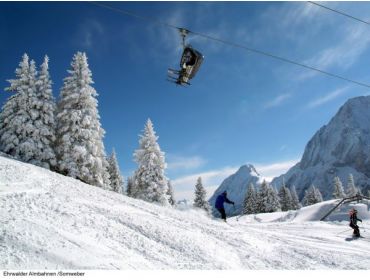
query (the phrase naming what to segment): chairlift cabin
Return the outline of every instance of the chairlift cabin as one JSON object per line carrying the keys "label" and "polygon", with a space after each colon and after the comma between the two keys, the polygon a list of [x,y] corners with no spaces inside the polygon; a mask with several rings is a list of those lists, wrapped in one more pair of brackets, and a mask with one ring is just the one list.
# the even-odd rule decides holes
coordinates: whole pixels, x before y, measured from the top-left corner
{"label": "chairlift cabin", "polygon": [[190,45],[185,45],[185,38],[188,32],[188,31],[184,29],[179,29],[183,40],[183,52],[180,61],[180,70],[168,69],[168,80],[182,86],[190,85],[189,80],[194,78],[200,67],[204,59],[203,55],[195,49]]}

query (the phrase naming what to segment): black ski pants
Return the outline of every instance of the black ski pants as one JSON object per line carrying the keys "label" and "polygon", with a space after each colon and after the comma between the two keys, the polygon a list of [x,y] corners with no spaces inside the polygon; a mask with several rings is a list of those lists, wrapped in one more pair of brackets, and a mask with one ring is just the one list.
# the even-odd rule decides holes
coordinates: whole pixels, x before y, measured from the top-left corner
{"label": "black ski pants", "polygon": [[359,236],[360,235],[359,226],[353,223],[350,223],[350,227],[354,229],[353,234],[357,236]]}
{"label": "black ski pants", "polygon": [[224,208],[218,208],[216,209],[220,212],[222,219],[226,221],[226,213]]}

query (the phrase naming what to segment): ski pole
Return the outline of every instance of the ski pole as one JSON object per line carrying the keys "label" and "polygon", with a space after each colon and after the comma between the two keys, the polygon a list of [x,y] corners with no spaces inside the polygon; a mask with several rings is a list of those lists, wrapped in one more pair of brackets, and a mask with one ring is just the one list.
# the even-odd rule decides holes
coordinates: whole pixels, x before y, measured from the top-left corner
{"label": "ski pole", "polygon": [[353,229],[348,229],[346,230],[338,233],[336,234],[340,234],[351,230]]}

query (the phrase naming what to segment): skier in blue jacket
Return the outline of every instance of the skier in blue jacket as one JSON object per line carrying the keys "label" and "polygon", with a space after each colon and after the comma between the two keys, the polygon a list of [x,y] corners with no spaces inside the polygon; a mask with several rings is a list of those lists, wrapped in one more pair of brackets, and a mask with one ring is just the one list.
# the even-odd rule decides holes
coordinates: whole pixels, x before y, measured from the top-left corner
{"label": "skier in blue jacket", "polygon": [[229,200],[227,197],[227,192],[225,191],[216,198],[215,207],[220,213],[223,220],[226,222],[226,214],[225,210],[224,205],[225,202],[231,204],[235,204],[234,202]]}

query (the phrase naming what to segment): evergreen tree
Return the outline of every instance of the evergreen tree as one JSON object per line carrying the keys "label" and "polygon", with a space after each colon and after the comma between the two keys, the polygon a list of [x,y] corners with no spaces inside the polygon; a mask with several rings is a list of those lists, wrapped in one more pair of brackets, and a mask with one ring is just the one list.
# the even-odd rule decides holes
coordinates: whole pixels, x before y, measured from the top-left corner
{"label": "evergreen tree", "polygon": [[252,214],[257,213],[257,194],[254,186],[253,183],[250,183],[247,190],[244,201],[243,208],[243,214]]}
{"label": "evergreen tree", "polygon": [[30,121],[31,117],[29,113],[30,99],[31,96],[36,94],[36,71],[34,62],[32,61],[30,66],[28,55],[24,54],[21,62],[15,72],[16,74],[16,79],[8,80],[10,86],[4,90],[14,93],[8,100],[3,107],[1,114],[1,128],[0,132],[1,136],[1,150],[6,153],[11,155],[19,159],[27,162],[33,158],[34,148],[29,141],[28,137],[33,130]]}
{"label": "evergreen tree", "polygon": [[111,155],[109,159],[108,160],[108,171],[110,179],[110,186],[111,190],[112,190],[119,193],[123,193],[123,180],[118,163],[116,156],[115,150],[113,150]]}
{"label": "evergreen tree", "polygon": [[352,174],[349,174],[349,176],[347,186],[347,196],[350,197],[357,196],[355,195],[359,194],[359,189],[355,186],[354,179]]}
{"label": "evergreen tree", "polygon": [[278,194],[279,198],[279,201],[281,206],[281,210],[283,211],[287,211],[293,209],[293,204],[292,197],[290,191],[285,185],[284,182],[280,189]]}
{"label": "evergreen tree", "polygon": [[31,105],[33,118],[36,129],[36,133],[32,135],[37,147],[37,155],[35,163],[36,164],[52,170],[56,165],[56,156],[54,151],[55,133],[55,123],[54,116],[56,107],[52,91],[52,82],[50,78],[48,62],[49,64],[49,59],[46,55],[42,64],[36,84],[37,89],[37,93]]}
{"label": "evergreen tree", "polygon": [[127,196],[135,198],[136,197],[135,186],[134,181],[132,177],[128,177],[127,179],[127,183],[126,192]]}
{"label": "evergreen tree", "polygon": [[302,206],[300,202],[299,203],[298,195],[297,195],[295,186],[293,185],[291,188],[290,193],[291,191],[292,203],[292,208],[293,210],[297,210],[301,208]]}
{"label": "evergreen tree", "polygon": [[29,63],[28,54],[24,54],[21,62],[16,70],[16,79],[9,80],[10,86],[5,90],[14,93],[8,100],[3,107],[0,116],[0,149],[4,152],[9,154],[25,162],[31,163],[48,169],[56,165],[55,155],[53,149],[53,143],[55,139],[54,130],[54,115],[55,105],[52,94],[51,87],[51,82],[48,70],[48,59],[46,56],[41,68],[39,79],[37,79],[37,73],[34,60]]}
{"label": "evergreen tree", "polygon": [[99,113],[97,108],[98,102],[96,98],[98,95],[96,91],[91,85],[93,84],[92,75],[87,62],[87,58],[85,53],[79,52],[75,54],[71,63],[71,70],[68,71],[69,76],[64,79],[64,83],[60,95],[60,100],[57,105],[57,113],[56,117],[57,125],[57,135],[56,150],[58,158],[58,170],[63,173],[74,178],[77,178],[87,183],[105,188],[109,188],[110,183],[107,169],[108,165],[103,142],[103,138],[105,132],[101,126]]}
{"label": "evergreen tree", "polygon": [[340,199],[345,197],[346,196],[343,188],[342,182],[341,182],[339,177],[337,176],[335,176],[333,182],[334,188],[333,197],[337,199]]}
{"label": "evergreen tree", "polygon": [[173,205],[171,206],[175,205],[176,201],[174,195],[174,193],[172,185],[170,180],[168,180],[167,196],[168,196],[169,201],[170,205]]}
{"label": "evergreen tree", "polygon": [[262,183],[260,186],[256,196],[257,197],[257,201],[256,205],[257,205],[256,211],[257,209],[256,213],[265,213],[266,211],[265,209],[264,198],[266,195],[268,191],[268,186],[266,181],[264,179]]}
{"label": "evergreen tree", "polygon": [[164,174],[166,166],[164,153],[161,151],[157,141],[158,138],[155,133],[152,122],[149,118],[144,129],[144,133],[140,136],[139,147],[134,153],[135,161],[139,164],[138,168],[135,172],[134,181],[136,193],[135,197],[151,202],[156,202],[163,205],[168,205],[167,190],[167,179]]}
{"label": "evergreen tree", "polygon": [[268,185],[268,193],[266,203],[265,201],[266,208],[265,208],[267,213],[279,211],[281,211],[281,207],[276,189],[274,188],[270,185]]}
{"label": "evergreen tree", "polygon": [[315,194],[315,199],[317,202],[318,203],[323,201],[322,195],[319,189],[317,188],[315,188],[314,196]]}
{"label": "evergreen tree", "polygon": [[195,186],[195,192],[194,207],[200,208],[204,210],[208,213],[212,212],[211,211],[210,205],[206,199],[206,191],[202,183],[201,177],[199,177]]}
{"label": "evergreen tree", "polygon": [[273,187],[269,185],[266,181],[263,181],[257,196],[258,200],[257,205],[258,213],[267,213],[279,211],[281,210],[281,206],[280,205],[278,196],[276,192]]}
{"label": "evergreen tree", "polygon": [[19,145],[21,144],[24,138],[23,133],[23,127],[24,121],[28,119],[29,117],[28,113],[24,110],[25,106],[24,100],[26,99],[29,85],[29,71],[30,73],[29,59],[28,55],[24,54],[18,68],[16,70],[16,79],[7,80],[10,84],[10,86],[4,90],[13,93],[3,106],[0,115],[0,148],[2,152],[9,154],[18,158],[21,153]]}
{"label": "evergreen tree", "polygon": [[6,102],[3,106],[0,115],[0,150],[3,152],[16,157],[18,144],[19,144],[18,133],[16,133],[16,128],[15,123],[17,123],[16,115],[19,109],[18,100],[20,95],[16,94],[9,97]]}
{"label": "evergreen tree", "polygon": [[322,196],[319,190],[313,185],[311,185],[311,187],[307,190],[305,191],[305,195],[303,199],[303,205],[307,206],[312,205],[317,203],[322,202]]}

